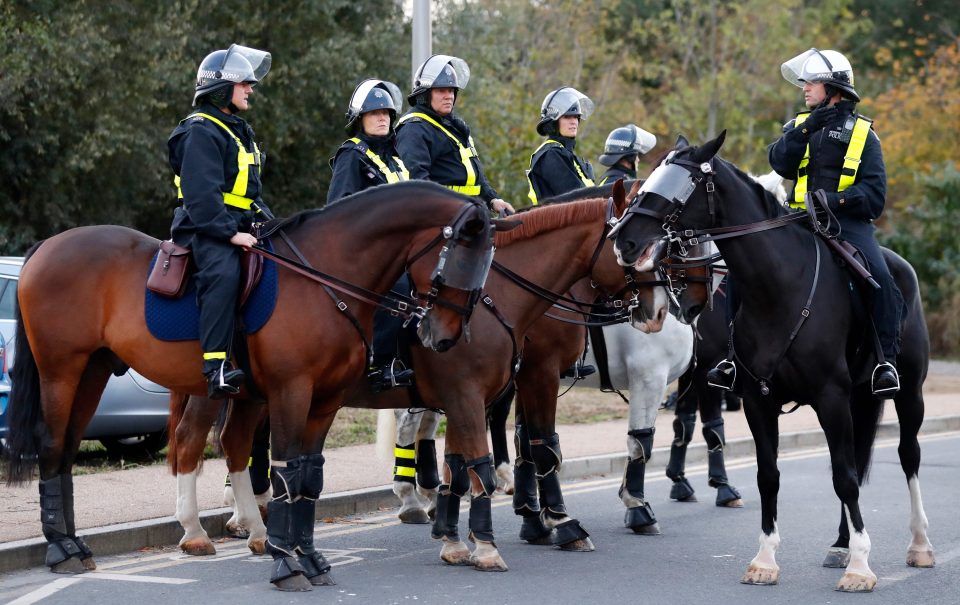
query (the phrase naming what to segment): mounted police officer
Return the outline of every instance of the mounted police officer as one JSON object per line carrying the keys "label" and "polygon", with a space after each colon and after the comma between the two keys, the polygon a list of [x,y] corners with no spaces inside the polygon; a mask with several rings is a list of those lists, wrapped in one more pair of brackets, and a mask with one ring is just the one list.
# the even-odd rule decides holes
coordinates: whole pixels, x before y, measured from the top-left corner
{"label": "mounted police officer", "polygon": [[[409,174],[396,148],[395,124],[402,105],[402,93],[394,83],[376,79],[366,79],[358,84],[350,98],[345,129],[350,138],[342,144],[330,162],[333,175],[327,198],[328,205],[335,203],[344,197],[374,186],[409,180]],[[382,309],[377,309],[374,318],[373,366],[368,369],[368,376],[373,390],[377,392],[396,386],[412,386],[413,371],[395,362],[403,320]],[[405,274],[391,290],[406,297],[412,289]]]}
{"label": "mounted police officer", "polygon": [[656,146],[657,141],[656,136],[633,124],[629,124],[612,130],[605,141],[604,152],[599,158],[599,162],[608,168],[596,184],[601,185],[621,179],[632,180],[637,178],[637,163],[639,156],[646,154]]}
{"label": "mounted police officer", "polygon": [[539,200],[563,194],[576,189],[594,186],[594,172],[591,164],[575,154],[576,138],[581,120],[587,119],[594,109],[592,100],[572,87],[562,87],[547,94],[541,106],[540,118],[536,128],[538,133],[547,138],[532,154],[527,175],[530,186],[528,196],[532,204],[537,205]]}
{"label": "mounted police officer", "polygon": [[470,71],[466,62],[459,58],[446,55],[433,55],[418,68],[414,80],[414,87],[408,98],[411,108],[397,123],[397,147],[412,179],[430,180],[466,195],[479,197],[488,203],[492,210],[512,213],[512,207],[499,197],[484,175],[469,127],[454,111],[456,100],[469,81]]}
{"label": "mounted police officer", "polygon": [[208,53],[199,66],[193,104],[197,108],[174,129],[168,140],[169,158],[182,205],[176,209],[171,231],[175,243],[190,247],[197,267],[197,281],[200,312],[200,342],[203,353],[202,371],[208,382],[208,395],[215,400],[237,394],[244,380],[244,372],[233,367],[230,360],[230,345],[233,337],[237,300],[240,284],[240,259],[242,248],[255,245],[257,240],[249,231],[257,209],[270,213],[262,201],[260,173],[263,161],[253,130],[238,114],[249,109],[254,87],[270,70],[271,53],[234,44],[227,49]]}
{"label": "mounted police officer", "polygon": [[348,120],[345,129],[350,138],[342,144],[330,162],[333,174],[326,202],[332,203],[346,196],[373,186],[409,180],[409,173],[403,163],[396,148],[396,137],[394,128],[402,102],[401,92],[395,84],[383,80],[367,79],[358,84],[351,97],[346,116]]}
{"label": "mounted police officer", "polygon": [[[807,110],[784,125],[782,137],[768,148],[769,161],[774,170],[783,177],[796,181],[788,204],[795,209],[805,209],[805,193],[819,190],[825,192],[828,205],[840,224],[842,238],[854,244],[866,256],[871,274],[881,287],[873,293],[871,311],[883,356],[872,372],[872,390],[877,396],[890,397],[899,390],[899,377],[894,364],[899,350],[899,334],[903,304],[902,296],[888,269],[874,235],[873,221],[881,216],[885,203],[886,179],[880,141],[872,129],[872,121],[858,113],[856,105],[861,99],[854,87],[853,69],[848,61],[840,52],[813,48],[784,63],[781,67],[783,78],[802,89]],[[708,379],[722,381],[734,375],[731,361],[725,360],[708,374]]]}

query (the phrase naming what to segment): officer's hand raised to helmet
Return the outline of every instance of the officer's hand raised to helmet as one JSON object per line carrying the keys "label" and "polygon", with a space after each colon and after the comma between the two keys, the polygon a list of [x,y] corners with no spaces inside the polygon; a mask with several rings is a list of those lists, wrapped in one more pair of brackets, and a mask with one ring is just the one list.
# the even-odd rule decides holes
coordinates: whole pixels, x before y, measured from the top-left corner
{"label": "officer's hand raised to helmet", "polygon": [[249,233],[239,232],[230,237],[230,243],[240,247],[249,248],[255,246],[257,243],[257,238]]}
{"label": "officer's hand raised to helmet", "polygon": [[817,108],[813,110],[804,122],[800,126],[806,134],[812,134],[826,126],[836,118],[838,114],[836,106],[832,105]]}

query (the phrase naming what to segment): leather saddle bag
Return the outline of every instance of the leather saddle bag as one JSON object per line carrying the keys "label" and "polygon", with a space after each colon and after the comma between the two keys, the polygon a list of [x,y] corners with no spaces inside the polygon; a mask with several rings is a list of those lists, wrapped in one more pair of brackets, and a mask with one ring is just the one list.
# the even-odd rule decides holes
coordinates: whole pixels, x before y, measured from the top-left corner
{"label": "leather saddle bag", "polygon": [[189,248],[179,246],[166,239],[160,243],[159,252],[155,263],[147,281],[147,288],[157,294],[168,298],[179,298],[183,293],[188,282],[191,253]]}

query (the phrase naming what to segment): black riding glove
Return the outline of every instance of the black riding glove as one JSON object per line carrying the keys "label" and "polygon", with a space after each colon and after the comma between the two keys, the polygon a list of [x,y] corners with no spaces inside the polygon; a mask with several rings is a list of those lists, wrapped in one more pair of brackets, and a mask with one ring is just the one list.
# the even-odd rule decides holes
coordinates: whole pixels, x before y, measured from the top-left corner
{"label": "black riding glove", "polygon": [[838,114],[837,106],[827,106],[823,107],[819,107],[811,112],[804,122],[800,124],[801,131],[807,136],[811,135],[826,126],[836,118]]}

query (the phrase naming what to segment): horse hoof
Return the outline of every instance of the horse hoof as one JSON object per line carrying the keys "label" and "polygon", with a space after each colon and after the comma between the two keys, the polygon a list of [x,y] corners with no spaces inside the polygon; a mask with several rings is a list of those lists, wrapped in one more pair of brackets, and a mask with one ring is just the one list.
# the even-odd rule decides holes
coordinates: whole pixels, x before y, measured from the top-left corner
{"label": "horse hoof", "polygon": [[734,508],[743,508],[744,504],[743,500],[741,498],[737,498],[723,503],[717,503],[717,507]]}
{"label": "horse hoof", "polygon": [[398,516],[402,523],[409,524],[425,524],[430,523],[430,518],[427,512],[419,508],[412,508],[400,512]]}
{"label": "horse hoof", "polygon": [[636,534],[641,535],[661,535],[661,531],[658,522],[652,524],[638,527],[633,527],[629,528]]}
{"label": "horse hoof", "polygon": [[449,565],[473,565],[470,552],[466,545],[461,541],[453,542],[445,540],[442,548],[440,557],[443,562]]}
{"label": "horse hoof", "polygon": [[681,498],[674,498],[675,502],[688,503],[697,503],[698,499],[694,493],[688,496]]}
{"label": "horse hoof", "polygon": [[199,538],[180,542],[180,548],[185,554],[193,556],[199,556],[212,555],[216,554],[216,549],[212,542],[207,538]]}
{"label": "horse hoof", "polygon": [[309,581],[312,586],[331,586],[336,584],[332,577],[329,573],[322,573],[309,578]]}
{"label": "horse hoof", "polygon": [[846,568],[850,559],[849,549],[840,547],[831,547],[828,552],[822,564],[823,567],[830,568]]}
{"label": "horse hoof", "polygon": [[[86,559],[82,559],[81,562],[83,566],[86,571],[93,571],[97,569],[96,561],[91,557],[87,557]],[[932,567],[932,563],[930,566]]]}
{"label": "horse hoof", "polygon": [[592,552],[596,550],[592,542],[589,538],[584,538],[582,539],[578,539],[563,545],[559,545],[559,549],[568,552]]}
{"label": "horse hoof", "polygon": [[240,539],[247,539],[250,535],[249,529],[244,527],[238,523],[230,521],[228,521],[224,528],[228,536]]}
{"label": "horse hoof", "polygon": [[872,574],[868,575],[848,571],[843,576],[836,587],[835,591],[846,592],[871,592],[874,590],[877,580],[876,576]]}
{"label": "horse hoof", "polygon": [[774,568],[762,567],[751,563],[740,582],[744,584],[755,585],[774,585],[779,583],[779,568]]}
{"label": "horse hoof", "polygon": [[920,568],[931,568],[935,566],[935,558],[932,549],[925,550],[908,550],[906,562],[908,566]]}
{"label": "horse hoof", "polygon": [[513,467],[507,463],[503,463],[498,466],[496,470],[497,486],[497,490],[507,495],[513,495],[515,491],[513,472]]}
{"label": "horse hoof", "polygon": [[63,574],[79,574],[88,571],[83,562],[75,557],[71,557],[54,565],[50,569],[52,573]]}
{"label": "horse hoof", "polygon": [[471,556],[470,562],[476,570],[488,572],[503,572],[508,571],[508,567],[499,554],[495,555],[495,556],[482,559]]}
{"label": "horse hoof", "polygon": [[304,592],[312,590],[312,583],[303,575],[299,573],[277,581],[273,583],[275,588],[281,591],[288,592]]}
{"label": "horse hoof", "polygon": [[254,538],[248,540],[247,545],[252,554],[259,555],[265,554],[266,550],[265,543],[266,545],[266,538]]}

